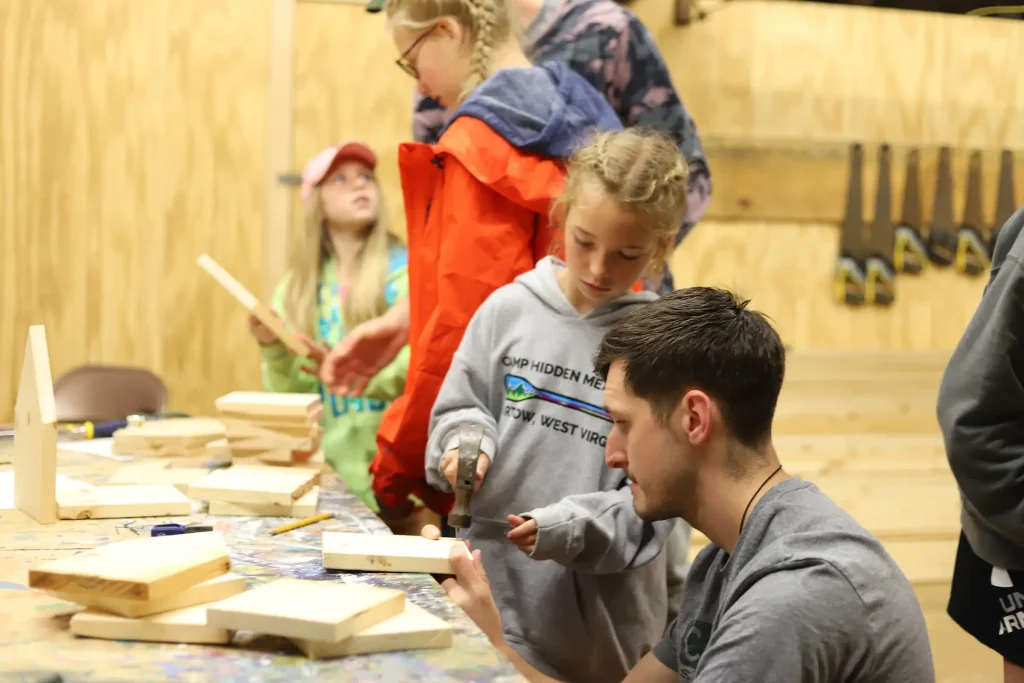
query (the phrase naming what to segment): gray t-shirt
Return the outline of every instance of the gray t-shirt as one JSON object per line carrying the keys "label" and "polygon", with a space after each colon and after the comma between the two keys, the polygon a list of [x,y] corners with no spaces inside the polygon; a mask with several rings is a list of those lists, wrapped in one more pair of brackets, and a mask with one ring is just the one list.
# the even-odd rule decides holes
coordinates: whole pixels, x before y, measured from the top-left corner
{"label": "gray t-shirt", "polygon": [[695,559],[687,579],[680,611],[664,639],[655,646],[654,654],[664,665],[680,673],[680,681],[698,683],[735,683],[743,680],[764,683],[935,683],[934,666],[924,618],[912,586],[879,542],[810,482],[794,477],[772,487],[751,511],[732,556],[713,544],[703,549]]}

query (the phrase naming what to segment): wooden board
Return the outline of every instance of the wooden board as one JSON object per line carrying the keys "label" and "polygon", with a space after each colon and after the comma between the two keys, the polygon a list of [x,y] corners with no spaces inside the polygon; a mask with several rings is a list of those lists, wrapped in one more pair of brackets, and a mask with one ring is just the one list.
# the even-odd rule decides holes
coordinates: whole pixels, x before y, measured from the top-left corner
{"label": "wooden board", "polygon": [[263,391],[233,391],[217,399],[217,410],[229,414],[233,417],[241,415],[267,417],[277,421],[283,418],[298,420],[307,420],[323,408],[319,394],[305,394]]}
{"label": "wooden board", "polygon": [[207,608],[204,604],[164,613],[133,619],[105,613],[90,607],[72,616],[69,627],[71,632],[78,636],[114,640],[198,644],[228,644],[234,636],[232,632],[207,625]]}
{"label": "wooden board", "polygon": [[443,538],[436,541],[416,536],[353,533],[325,531],[322,536],[323,550],[323,567],[329,569],[383,572],[418,572],[436,574],[451,574],[450,550],[453,545],[465,546],[463,542],[456,539]]}
{"label": "wooden board", "polygon": [[190,485],[188,496],[193,499],[211,501],[218,500],[237,503],[276,504],[289,506],[311,490],[316,484],[319,472],[306,468],[278,467],[259,465],[236,465],[229,468],[215,470],[202,479]]}
{"label": "wooden board", "polygon": [[330,642],[337,642],[402,612],[406,603],[405,593],[400,590],[327,581],[318,581],[283,578],[268,583],[210,606],[207,617],[210,625],[228,629],[245,630],[263,634]]}
{"label": "wooden board", "polygon": [[209,503],[208,514],[218,516],[242,516],[253,517],[258,516],[281,517],[297,517],[302,518],[314,516],[317,511],[320,490],[318,486],[312,489],[293,504],[289,505],[242,503],[237,503],[215,500]]}
{"label": "wooden board", "polygon": [[204,581],[165,598],[145,601],[113,597],[98,593],[66,591],[47,591],[48,594],[58,599],[128,618],[136,618],[173,611],[217,601],[245,591],[246,581],[244,576],[232,574],[223,575]]}
{"label": "wooden board", "polygon": [[309,429],[321,420],[323,413],[322,402],[314,408],[310,413],[296,416],[255,414],[248,412],[232,410],[219,410],[219,417],[224,421],[234,421],[245,422],[272,430],[286,430]]}
{"label": "wooden board", "polygon": [[57,521],[56,482],[57,417],[45,330],[43,326],[30,326],[22,367],[15,410],[14,465],[15,490],[14,497],[15,507],[42,524],[51,524]]}
{"label": "wooden board", "polygon": [[357,633],[337,643],[331,643],[306,639],[291,639],[307,657],[313,659],[324,659],[344,656],[408,650],[437,649],[450,647],[453,639],[453,629],[451,624],[406,600],[405,611]]}
{"label": "wooden board", "polygon": [[222,416],[221,420],[225,427],[228,438],[233,439],[246,437],[265,436],[272,438],[285,438],[289,437],[306,438],[313,438],[315,430],[319,427],[318,422],[309,422],[306,418],[296,421],[268,421],[252,420]]}
{"label": "wooden board", "polygon": [[105,484],[109,485],[147,485],[164,484],[171,485],[187,496],[189,484],[204,478],[209,472],[207,468],[184,467],[168,468],[169,462],[165,460],[145,461],[124,466],[112,474]]}
{"label": "wooden board", "polygon": [[59,519],[96,519],[181,516],[190,514],[192,505],[188,497],[172,484],[154,484],[150,485],[120,485],[98,486],[81,490],[61,490],[57,497]]}
{"label": "wooden board", "polygon": [[29,587],[37,589],[99,594],[112,597],[145,601],[166,598],[195,585],[226,573],[230,570],[231,562],[223,534],[218,531],[170,536],[146,537],[111,543],[36,566],[29,570]]}
{"label": "wooden board", "polygon": [[271,309],[261,302],[243,285],[208,255],[204,253],[197,258],[197,263],[246,309],[275,334],[278,339],[293,353],[304,358],[309,355],[309,350],[305,343],[292,331],[288,329],[284,323]]}

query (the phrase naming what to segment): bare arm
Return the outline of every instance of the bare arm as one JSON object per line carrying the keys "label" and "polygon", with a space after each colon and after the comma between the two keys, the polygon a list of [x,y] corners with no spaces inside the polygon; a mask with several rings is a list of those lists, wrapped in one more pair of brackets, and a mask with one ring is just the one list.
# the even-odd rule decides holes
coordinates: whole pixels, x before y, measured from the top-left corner
{"label": "bare arm", "polygon": [[677,683],[680,675],[666,666],[650,651],[628,674],[622,683]]}

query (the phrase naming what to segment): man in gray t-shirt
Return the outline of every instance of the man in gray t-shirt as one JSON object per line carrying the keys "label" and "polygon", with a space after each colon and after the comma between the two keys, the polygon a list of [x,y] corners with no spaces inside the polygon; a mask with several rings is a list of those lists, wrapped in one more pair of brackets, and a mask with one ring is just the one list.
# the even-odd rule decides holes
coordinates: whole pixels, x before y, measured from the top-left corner
{"label": "man in gray t-shirt", "polygon": [[[934,665],[922,611],[910,584],[878,541],[810,482],[785,474],[771,441],[772,422],[784,375],[785,355],[781,339],[768,321],[726,290],[696,287],[673,292],[617,320],[606,334],[596,356],[595,371],[605,383],[604,403],[613,425],[606,442],[606,465],[626,471],[636,514],[648,521],[682,518],[712,541],[696,558],[686,579],[679,616],[649,654],[623,653],[636,664],[625,679],[631,683],[935,683]],[[453,550],[451,559],[455,577],[443,580],[444,589],[531,682],[548,681],[509,647],[476,549],[472,559]],[[603,541],[581,505],[576,519],[564,520],[579,538]],[[534,529],[538,546],[544,531]],[[439,535],[435,527],[423,535]]]}
{"label": "man in gray t-shirt", "polygon": [[921,611],[912,588],[880,543],[811,483],[794,477],[773,485],[750,512],[732,554],[710,544],[695,558],[685,585],[680,613],[665,638],[652,649],[655,657],[684,681],[757,681],[765,683],[811,681],[887,681],[907,683],[935,681],[929,641]]}

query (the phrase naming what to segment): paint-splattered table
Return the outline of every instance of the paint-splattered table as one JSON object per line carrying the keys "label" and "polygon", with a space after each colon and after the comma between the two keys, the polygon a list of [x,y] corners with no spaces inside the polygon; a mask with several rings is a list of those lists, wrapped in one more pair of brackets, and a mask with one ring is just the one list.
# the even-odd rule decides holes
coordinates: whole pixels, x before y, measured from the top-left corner
{"label": "paint-splattered table", "polygon": [[[63,521],[53,525],[39,525],[16,510],[0,510],[0,681],[42,681],[45,673],[59,673],[64,681],[218,681],[338,681],[395,683],[464,681],[497,682],[523,680],[467,617],[451,603],[431,576],[418,574],[374,574],[323,570],[321,563],[321,534],[325,529],[388,533],[388,528],[331,474],[322,475],[319,511],[335,513],[331,520],[271,537],[269,530],[287,521],[279,518],[207,517],[197,503],[195,514],[185,518]],[[25,587],[28,566],[107,543],[149,533],[149,527],[158,523],[204,521],[223,533],[231,549],[233,571],[247,576],[250,587],[280,576],[376,585],[404,589],[410,600],[454,624],[454,645],[445,649],[353,656],[327,661],[309,661],[286,639],[240,632],[230,646],[173,645],[77,638],[68,632],[68,619],[79,608]],[[103,482],[120,464],[97,456],[61,451],[58,457],[58,471],[65,476],[95,483]],[[0,441],[0,472],[10,469],[9,442]]]}

